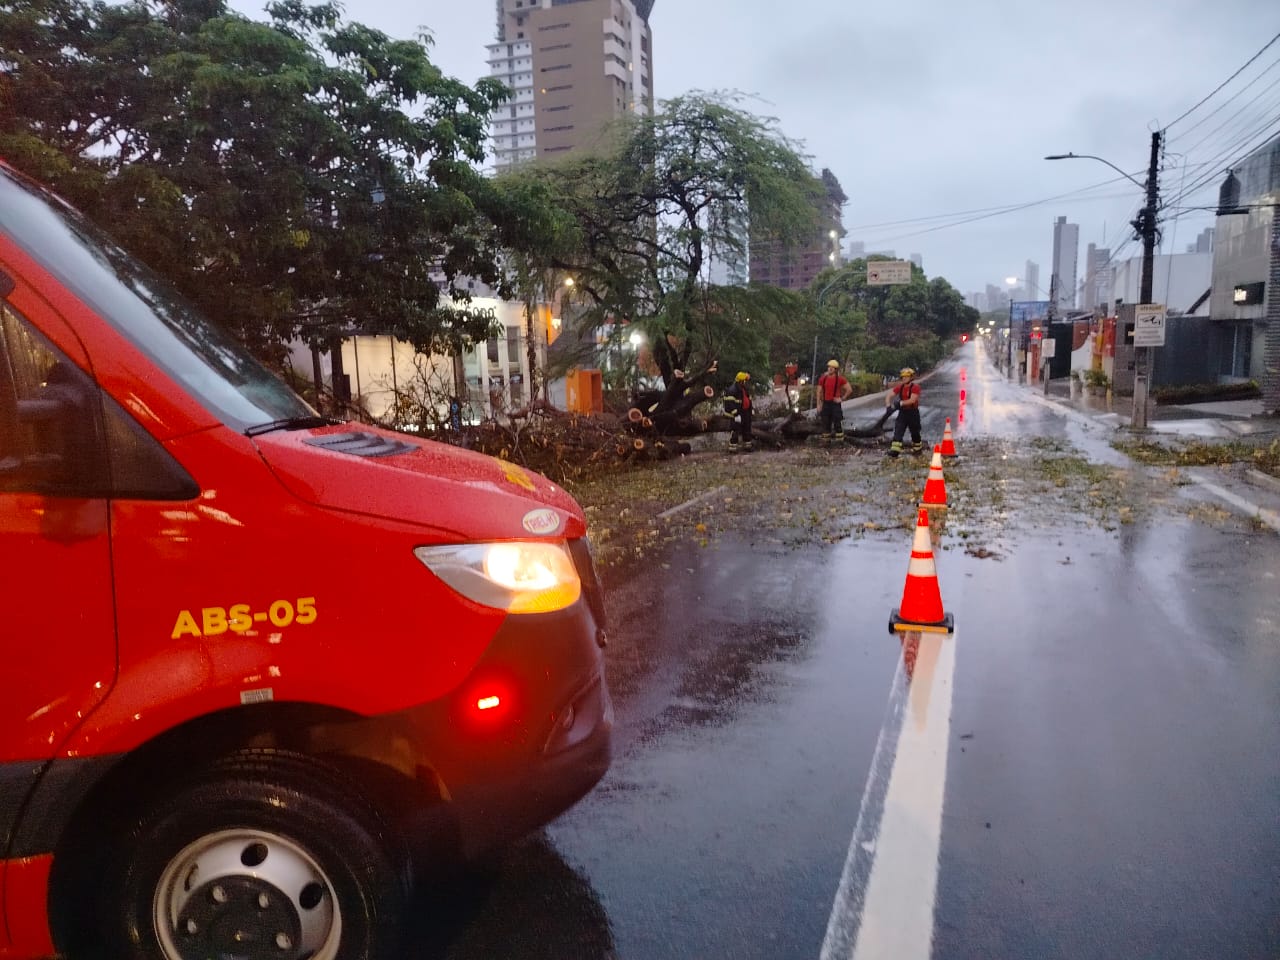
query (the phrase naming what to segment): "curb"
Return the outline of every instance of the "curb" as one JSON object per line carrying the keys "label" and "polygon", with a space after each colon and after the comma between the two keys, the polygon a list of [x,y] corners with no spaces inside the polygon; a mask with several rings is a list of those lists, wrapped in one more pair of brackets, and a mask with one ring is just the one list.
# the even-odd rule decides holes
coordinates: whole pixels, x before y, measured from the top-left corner
{"label": "curb", "polygon": [[1266,489],[1276,494],[1280,494],[1280,479],[1253,468],[1251,468],[1245,471],[1245,477],[1246,481],[1252,484]]}

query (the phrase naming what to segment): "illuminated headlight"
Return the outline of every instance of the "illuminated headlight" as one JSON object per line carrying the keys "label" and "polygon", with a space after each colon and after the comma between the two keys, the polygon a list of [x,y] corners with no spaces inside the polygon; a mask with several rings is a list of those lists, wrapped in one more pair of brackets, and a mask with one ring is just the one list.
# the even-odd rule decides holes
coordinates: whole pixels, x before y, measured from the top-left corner
{"label": "illuminated headlight", "polygon": [[413,552],[435,575],[463,596],[477,603],[512,613],[545,613],[562,609],[576,603],[581,593],[581,584],[572,560],[565,546],[559,543],[539,541],[535,542],[502,542],[420,547]]}

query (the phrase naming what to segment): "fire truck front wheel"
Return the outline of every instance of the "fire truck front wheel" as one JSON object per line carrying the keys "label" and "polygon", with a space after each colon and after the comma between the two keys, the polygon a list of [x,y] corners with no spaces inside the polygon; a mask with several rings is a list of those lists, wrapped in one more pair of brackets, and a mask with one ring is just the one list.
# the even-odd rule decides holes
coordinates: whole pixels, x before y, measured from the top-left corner
{"label": "fire truck front wheel", "polygon": [[99,883],[99,942],[116,943],[130,960],[193,960],[210,957],[270,957],[282,960],[379,960],[395,956],[407,895],[407,870],[375,808],[361,800],[359,791],[326,767],[302,757],[267,751],[245,751],[220,761],[125,824]]}

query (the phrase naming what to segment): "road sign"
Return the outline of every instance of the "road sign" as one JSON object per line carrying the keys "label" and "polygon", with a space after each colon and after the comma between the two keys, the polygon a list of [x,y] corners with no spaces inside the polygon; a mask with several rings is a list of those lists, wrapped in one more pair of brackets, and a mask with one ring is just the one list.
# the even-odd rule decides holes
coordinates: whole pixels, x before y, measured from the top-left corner
{"label": "road sign", "polygon": [[867,263],[867,285],[890,285],[907,284],[911,283],[912,266],[911,261],[895,260],[871,261]]}
{"label": "road sign", "polygon": [[1166,318],[1166,309],[1164,305],[1156,304],[1142,304],[1137,306],[1135,311],[1134,342],[1134,347],[1144,347],[1163,346],[1165,342]]}
{"label": "road sign", "polygon": [[1047,359],[1055,358],[1056,353],[1056,342],[1053,338],[1043,339],[1041,347],[1041,359]]}

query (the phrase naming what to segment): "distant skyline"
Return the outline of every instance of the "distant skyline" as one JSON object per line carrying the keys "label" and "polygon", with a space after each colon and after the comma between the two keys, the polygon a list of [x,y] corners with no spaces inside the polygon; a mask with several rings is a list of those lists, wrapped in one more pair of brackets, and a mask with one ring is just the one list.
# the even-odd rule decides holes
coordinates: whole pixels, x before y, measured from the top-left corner
{"label": "distant skyline", "polygon": [[[790,0],[784,17],[771,0],[664,0],[653,7],[654,84],[659,101],[694,90],[738,90],[747,95],[743,107],[778,119],[783,134],[802,143],[815,171],[829,166],[850,196],[843,215],[848,243],[920,253],[931,276],[942,276],[963,293],[1021,274],[1026,259],[1050,264],[1054,223],[1059,215],[1080,226],[1080,243],[1110,248],[1121,261],[1140,252],[1129,225],[1142,201],[1141,189],[1096,160],[1043,161],[1055,153],[1097,154],[1143,181],[1152,128],[1170,126],[1162,182],[1164,198],[1194,186],[1162,222],[1164,252],[1182,252],[1213,219],[1210,211],[1189,208],[1214,205],[1225,163],[1280,131],[1280,43],[1272,47],[1205,104],[1179,122],[1172,122],[1230,77],[1280,29],[1280,6],[1272,0],[1223,0],[1210,6],[1196,0],[1095,0],[1011,7],[996,0],[925,0],[911,7],[835,5],[828,0]],[[350,18],[407,39],[424,27],[434,36],[432,59],[444,72],[471,84],[488,73],[486,46],[495,40],[495,5],[485,2],[385,0],[347,10]],[[236,8],[260,18],[260,5],[237,1]]]}

